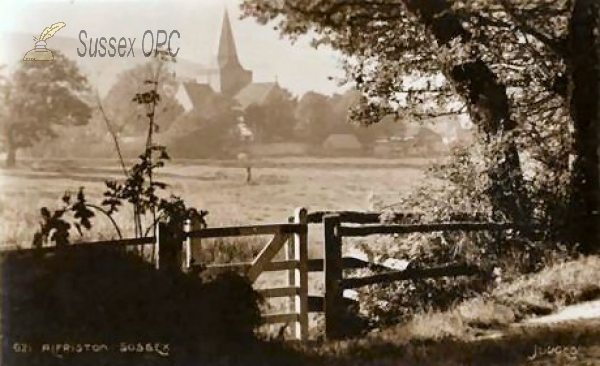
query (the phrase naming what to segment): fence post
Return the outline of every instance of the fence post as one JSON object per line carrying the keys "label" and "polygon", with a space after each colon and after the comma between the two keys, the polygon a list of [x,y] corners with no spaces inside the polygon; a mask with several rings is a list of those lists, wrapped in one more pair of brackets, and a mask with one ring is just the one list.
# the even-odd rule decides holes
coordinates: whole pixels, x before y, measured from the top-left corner
{"label": "fence post", "polygon": [[190,218],[186,219],[183,226],[183,230],[185,237],[185,260],[184,267],[187,272],[190,268],[192,263],[192,239],[187,235],[191,232],[192,228],[192,222]]}
{"label": "fence post", "polygon": [[342,255],[342,239],[339,235],[340,219],[340,215],[331,215],[323,217],[324,241],[324,275],[325,293],[324,297],[325,327],[325,335],[327,339],[334,339],[342,337],[343,317],[343,290],[341,287],[341,282],[343,274]]}
{"label": "fence post", "polygon": [[299,288],[299,293],[295,298],[295,311],[299,316],[299,320],[295,327],[295,337],[299,340],[307,340],[308,336],[308,260],[307,223],[307,212],[305,208],[296,208],[294,218],[295,223],[303,225],[302,232],[294,234],[294,255],[295,259],[298,263],[298,267],[295,271],[295,282]]}
{"label": "fence post", "polygon": [[[295,252],[295,241],[289,240],[286,245],[285,252],[285,256],[286,260],[291,261],[296,261]],[[287,285],[290,287],[296,287],[296,276],[295,269],[287,270],[288,276]],[[296,312],[296,300],[295,296],[290,296],[288,302],[289,300],[289,312]],[[288,326],[293,336],[296,336],[297,322],[291,322]],[[288,218],[288,223],[295,223],[295,216]]]}
{"label": "fence post", "polygon": [[178,240],[164,223],[159,223],[157,226],[156,237],[158,249],[157,251],[158,255],[157,262],[157,269],[169,271],[180,271],[182,266],[181,256],[182,248],[182,242]]}
{"label": "fence post", "polygon": [[154,226],[154,244],[155,248],[154,252],[154,256],[153,261],[154,259],[155,267],[156,269],[160,269],[160,255],[161,241],[160,239],[161,235],[160,224],[158,224]]}

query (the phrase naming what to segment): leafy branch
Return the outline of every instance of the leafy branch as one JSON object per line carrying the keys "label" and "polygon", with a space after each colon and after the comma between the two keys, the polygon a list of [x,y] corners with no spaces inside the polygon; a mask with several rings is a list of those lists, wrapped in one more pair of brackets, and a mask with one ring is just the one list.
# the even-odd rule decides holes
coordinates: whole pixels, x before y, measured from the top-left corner
{"label": "leafy branch", "polygon": [[[76,196],[76,201],[71,205],[71,195],[68,191],[63,195],[62,200],[65,206],[52,212],[46,207],[42,207],[40,211],[42,220],[40,224],[40,229],[35,233],[32,245],[35,249],[41,247],[49,240],[55,242],[58,247],[70,244],[69,236],[70,238],[69,230],[73,225],[81,236],[83,236],[83,232],[82,228],[88,230],[92,228],[91,218],[95,217],[93,210],[100,212],[110,220],[120,239],[123,237],[120,229],[110,212],[96,205],[88,203],[85,197],[84,190],[81,186]],[[64,217],[68,213],[72,213],[75,220],[72,226]]]}

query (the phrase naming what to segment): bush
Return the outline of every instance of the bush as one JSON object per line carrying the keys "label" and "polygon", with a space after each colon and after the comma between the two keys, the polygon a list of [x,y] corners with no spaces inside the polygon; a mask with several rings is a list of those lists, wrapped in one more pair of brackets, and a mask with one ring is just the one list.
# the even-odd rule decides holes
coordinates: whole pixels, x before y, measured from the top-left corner
{"label": "bush", "polygon": [[[528,170],[525,181],[528,200],[533,207],[531,222],[541,223],[546,226],[540,233],[527,229],[523,233],[515,230],[502,233],[477,233],[447,232],[405,235],[376,245],[362,244],[362,249],[372,256],[379,259],[395,258],[409,261],[411,266],[427,267],[455,263],[463,263],[477,265],[490,275],[485,276],[431,279],[398,282],[388,285],[376,285],[365,288],[359,292],[363,309],[373,321],[379,324],[393,324],[405,321],[417,312],[443,309],[478,294],[491,291],[502,278],[510,278],[542,269],[547,262],[558,257],[568,257],[571,253],[558,241],[566,213],[568,196],[564,185],[552,188],[548,185],[549,181],[563,180],[569,173],[556,168],[545,167],[537,170]],[[393,209],[402,212],[414,212],[420,214],[420,222],[432,222],[465,221],[502,222],[508,220],[502,213],[494,212],[490,199],[491,187],[487,173],[493,148],[475,142],[472,146],[456,148],[445,163],[432,165],[427,182],[411,195],[401,200]],[[382,218],[395,216],[387,212]]]}
{"label": "bush", "polygon": [[[42,365],[57,364],[96,365],[100,364],[123,365],[139,362],[146,364],[182,364],[192,359],[201,364],[210,364],[220,357],[234,353],[255,342],[254,329],[260,325],[261,315],[259,310],[260,298],[245,278],[227,272],[205,283],[195,276],[181,273],[169,273],[155,270],[152,265],[131,254],[109,250],[65,248],[45,257],[35,251],[6,254],[2,257],[3,282],[2,286],[3,306],[2,313],[3,349],[7,365]],[[11,352],[12,342],[30,343],[35,350],[40,350],[42,344],[75,343],[99,343],[108,345],[110,351],[99,356],[91,353],[65,354],[61,360],[48,353],[35,352],[24,354]],[[156,354],[124,354],[119,352],[120,342],[137,343],[161,343],[170,345],[170,357],[162,357]]]}

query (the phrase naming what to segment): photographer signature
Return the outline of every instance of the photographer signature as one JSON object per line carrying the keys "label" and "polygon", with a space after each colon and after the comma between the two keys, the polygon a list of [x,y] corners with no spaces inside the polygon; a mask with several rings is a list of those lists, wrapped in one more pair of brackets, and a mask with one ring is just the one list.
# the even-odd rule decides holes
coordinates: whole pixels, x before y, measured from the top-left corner
{"label": "photographer signature", "polygon": [[575,359],[579,353],[579,350],[577,346],[550,345],[546,346],[541,346],[535,345],[534,348],[533,354],[527,357],[530,360],[534,360],[541,357],[546,356],[555,356],[564,355],[570,358]]}

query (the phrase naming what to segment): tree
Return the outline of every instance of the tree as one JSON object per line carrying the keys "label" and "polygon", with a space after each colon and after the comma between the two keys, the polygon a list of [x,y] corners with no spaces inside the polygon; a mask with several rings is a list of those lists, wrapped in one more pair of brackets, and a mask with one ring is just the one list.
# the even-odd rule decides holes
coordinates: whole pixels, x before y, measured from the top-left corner
{"label": "tree", "polygon": [[341,95],[337,94],[331,97],[311,92],[308,93],[302,97],[296,109],[297,127],[297,131],[304,140],[314,145],[321,145],[330,134],[354,134],[366,149],[372,147],[378,133],[378,129],[370,126],[364,126],[349,123],[352,109],[358,104],[359,97],[355,91],[351,90]]}
{"label": "tree", "polygon": [[574,149],[577,153],[571,184],[573,188],[572,209],[574,222],[578,223],[576,233],[576,241],[581,244],[586,252],[597,251],[600,245],[600,90],[600,4],[593,0],[576,0],[573,5],[571,21],[570,20],[568,43],[570,59],[568,67],[570,82],[570,113],[574,123]]}
{"label": "tree", "polygon": [[234,109],[232,103],[225,97],[215,98],[214,109],[211,117],[207,118],[205,114],[200,111],[192,111],[178,118],[174,124],[166,134],[169,141],[167,145],[172,152],[173,156],[187,158],[207,158],[227,155],[232,156],[234,151],[239,145],[240,139],[238,125],[241,113]]}
{"label": "tree", "polygon": [[[528,86],[521,89],[525,95],[521,99],[527,102],[521,113],[527,124],[538,123],[547,131],[538,128],[534,133],[533,144],[549,147],[547,140],[562,147],[562,152],[555,148],[546,149],[543,159],[564,170],[570,170],[568,229],[569,240],[579,245],[584,252],[598,251],[600,236],[600,169],[598,156],[600,120],[598,122],[599,100],[598,50],[599,45],[600,4],[593,0],[568,0],[550,1],[500,0],[496,4],[488,5],[487,9],[498,9],[505,13],[512,25],[502,24],[497,32],[505,36],[514,28],[532,39],[524,38],[523,47],[533,52],[521,56],[521,66],[528,57],[530,65],[519,72],[505,73],[509,77]],[[496,36],[490,46],[504,51],[507,43]],[[551,136],[561,129],[563,137],[567,129],[567,138],[557,139]],[[470,13],[477,12],[477,8],[470,8]],[[571,168],[568,162],[574,160]],[[519,42],[512,41],[513,46]]]}
{"label": "tree", "polygon": [[[150,86],[145,81],[154,78],[156,60],[153,59],[145,63],[124,71],[119,75],[118,80],[111,88],[104,99],[103,104],[117,134],[127,136],[140,136],[147,130],[145,106],[131,102],[131,95],[147,90]],[[161,104],[156,112],[155,122],[159,127],[159,131],[166,130],[177,117],[183,113],[183,108],[176,99],[175,95],[178,85],[173,73],[165,72],[160,75],[158,92],[161,96]]]}
{"label": "tree", "polygon": [[298,136],[303,140],[313,145],[321,145],[331,131],[331,125],[334,118],[331,107],[331,101],[327,96],[313,92],[309,92],[304,95],[297,104],[295,115],[297,122],[296,131]]}
{"label": "tree", "polygon": [[[365,106],[357,116],[365,123],[374,123],[391,110],[390,104],[395,94],[402,91],[399,81],[412,73],[430,74],[439,72],[443,74],[455,93],[461,96],[468,108],[473,121],[488,140],[495,139],[516,128],[516,123],[512,118],[505,86],[479,55],[468,52],[473,36],[453,9],[451,2],[443,0],[365,1],[286,1],[281,5],[269,1],[249,0],[245,3],[246,13],[257,16],[260,21],[266,22],[284,14],[280,27],[283,33],[297,36],[312,27],[322,35],[316,43],[326,42],[358,60],[355,67],[348,66],[348,70],[359,88],[367,95]],[[529,213],[524,193],[518,151],[513,141],[505,141],[494,165],[488,173],[495,185],[492,195],[496,209],[512,219],[524,219]]]}
{"label": "tree", "polygon": [[[520,157],[525,152],[544,167],[544,174],[537,183],[542,184],[544,176],[556,186],[564,187],[562,176],[572,173],[571,191],[588,192],[585,199],[572,199],[586,202],[587,229],[578,226],[576,218],[573,231],[587,233],[577,242],[597,243],[599,227],[595,212],[599,211],[597,179],[597,143],[592,136],[594,125],[591,111],[584,117],[585,104],[590,111],[593,93],[578,92],[576,79],[579,74],[581,91],[594,89],[595,80],[583,80],[583,74],[592,75],[596,71],[592,67],[596,61],[593,31],[597,25],[597,2],[592,0],[502,0],[486,1],[414,0],[322,1],[289,0],[277,3],[266,0],[247,0],[244,4],[245,12],[264,23],[278,18],[280,31],[294,38],[311,30],[316,34],[315,45],[328,44],[350,56],[346,65],[349,80],[353,80],[363,93],[363,106],[355,116],[367,123],[378,122],[380,114],[403,108],[419,111],[433,99],[436,105],[457,105],[457,96],[463,105],[453,111],[466,110],[485,144],[494,148],[487,168],[492,187],[489,193],[495,210],[514,220],[523,221],[539,210],[532,209],[539,197],[531,197],[531,190],[524,186]],[[425,85],[415,86],[415,78],[430,79]],[[574,171],[569,168],[570,154],[575,156]],[[443,82],[435,83],[436,75],[443,75]],[[569,131],[571,127],[576,131],[571,137]]]}
{"label": "tree", "polygon": [[[5,131],[8,115],[8,99],[10,95],[11,87],[10,78],[4,74],[3,70],[6,70],[6,65],[0,65],[0,130]],[[5,151],[6,148],[5,133],[0,136],[0,151]]]}
{"label": "tree", "polygon": [[296,120],[294,113],[297,102],[288,91],[281,89],[275,89],[270,94],[266,101],[261,104],[253,104],[247,107],[244,114],[244,119],[246,123],[256,136],[259,141],[265,142],[288,141],[293,139]]}
{"label": "tree", "polygon": [[89,88],[86,77],[81,74],[76,64],[58,51],[54,51],[54,62],[22,62],[19,68],[12,77],[12,87],[8,102],[8,115],[5,127],[5,133],[8,152],[6,162],[6,167],[13,167],[16,162],[16,156],[18,149],[30,147],[43,137],[58,138],[53,126],[74,126],[85,125],[91,116],[91,109],[86,100],[89,95]]}

